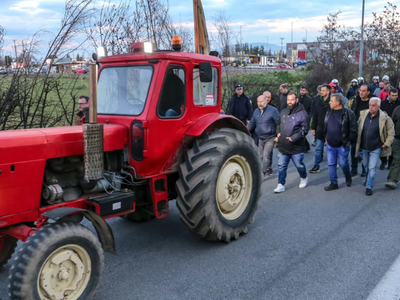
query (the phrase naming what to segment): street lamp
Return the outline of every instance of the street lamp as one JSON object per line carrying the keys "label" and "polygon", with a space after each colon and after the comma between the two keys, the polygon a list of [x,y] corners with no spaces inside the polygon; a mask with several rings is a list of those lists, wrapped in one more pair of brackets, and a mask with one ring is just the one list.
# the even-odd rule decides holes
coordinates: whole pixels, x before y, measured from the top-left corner
{"label": "street lamp", "polygon": [[365,4],[365,0],[363,0],[362,11],[362,17],[361,34],[360,48],[359,63],[359,77],[362,77],[363,58],[364,38],[364,16]]}
{"label": "street lamp", "polygon": [[306,32],[306,37],[305,40],[307,44],[307,29],[303,27],[301,28],[304,29]]}

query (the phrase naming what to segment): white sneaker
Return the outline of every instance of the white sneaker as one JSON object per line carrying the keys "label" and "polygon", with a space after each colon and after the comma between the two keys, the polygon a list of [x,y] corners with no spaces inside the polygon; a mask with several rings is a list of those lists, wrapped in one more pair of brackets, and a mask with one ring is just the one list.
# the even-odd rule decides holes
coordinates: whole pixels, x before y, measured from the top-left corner
{"label": "white sneaker", "polygon": [[285,191],[285,186],[281,184],[278,184],[277,188],[273,191],[276,193],[280,193]]}
{"label": "white sneaker", "polygon": [[308,182],[308,175],[305,179],[301,178],[300,177],[300,181],[299,188],[305,188],[307,186]]}

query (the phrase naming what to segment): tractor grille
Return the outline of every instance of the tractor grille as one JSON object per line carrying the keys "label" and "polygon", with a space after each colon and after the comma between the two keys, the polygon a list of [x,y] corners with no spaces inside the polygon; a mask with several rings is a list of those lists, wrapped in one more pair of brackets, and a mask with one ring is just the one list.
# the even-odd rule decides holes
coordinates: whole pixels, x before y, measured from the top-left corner
{"label": "tractor grille", "polygon": [[88,181],[89,180],[97,180],[103,178],[104,164],[103,138],[103,124],[83,124],[83,130],[84,152],[84,179]]}

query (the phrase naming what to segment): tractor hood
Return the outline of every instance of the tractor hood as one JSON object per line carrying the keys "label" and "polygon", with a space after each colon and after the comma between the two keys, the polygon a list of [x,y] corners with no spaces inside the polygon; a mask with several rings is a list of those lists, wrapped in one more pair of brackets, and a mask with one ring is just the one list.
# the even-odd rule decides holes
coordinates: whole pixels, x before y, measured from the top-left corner
{"label": "tractor hood", "polygon": [[[83,126],[72,126],[70,127],[64,127],[37,129],[19,130],[6,131],[0,132],[0,164],[4,163],[35,159],[46,159],[83,154]],[[104,152],[123,149],[127,143],[128,134],[128,130],[126,126],[117,124],[104,124]]]}

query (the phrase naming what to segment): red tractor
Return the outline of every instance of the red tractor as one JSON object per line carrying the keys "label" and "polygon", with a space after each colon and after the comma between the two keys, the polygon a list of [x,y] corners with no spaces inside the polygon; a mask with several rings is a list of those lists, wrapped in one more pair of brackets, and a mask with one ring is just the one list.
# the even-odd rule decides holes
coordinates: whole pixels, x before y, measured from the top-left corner
{"label": "red tractor", "polygon": [[[235,118],[221,114],[221,62],[216,56],[187,53],[176,50],[145,53],[143,44],[135,44],[129,54],[100,58],[97,65],[91,66],[90,75],[95,76],[91,83],[90,113],[83,126],[9,131],[0,132],[0,269],[10,259],[19,240],[24,242],[11,263],[9,282],[10,299],[85,299],[93,299],[99,284],[104,264],[103,251],[116,253],[112,230],[105,219],[119,217],[131,221],[144,221],[168,217],[170,201],[175,199],[182,221],[192,232],[209,241],[230,241],[246,233],[258,206],[262,180],[260,162],[255,145],[244,124]],[[89,220],[97,232],[97,236],[80,224],[84,217]]]}

